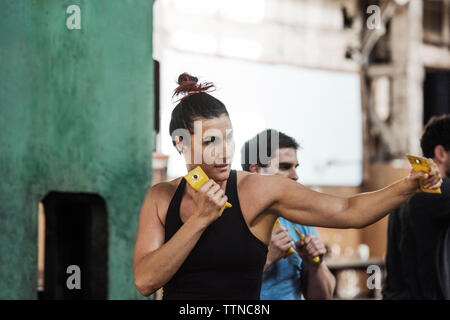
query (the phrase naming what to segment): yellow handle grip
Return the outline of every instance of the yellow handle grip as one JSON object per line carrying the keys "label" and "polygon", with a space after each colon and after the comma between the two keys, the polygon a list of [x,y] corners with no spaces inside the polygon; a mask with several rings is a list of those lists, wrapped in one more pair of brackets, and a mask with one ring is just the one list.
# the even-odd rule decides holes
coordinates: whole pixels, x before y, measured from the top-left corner
{"label": "yellow handle grip", "polygon": [[[209,180],[209,178],[206,174],[201,168],[202,167],[198,166],[196,168],[192,170],[186,175],[184,177],[189,184],[196,190],[198,190],[203,184]],[[222,215],[223,211],[228,208],[230,208],[233,206],[228,202],[226,202],[224,206],[222,208],[219,214],[220,215]]]}
{"label": "yellow handle grip", "polygon": [[[296,250],[291,247],[287,251],[284,257],[282,258],[286,258],[292,254],[296,253]],[[281,226],[281,225],[278,219],[277,219],[274,224],[273,229],[274,229]]]}
{"label": "yellow handle grip", "polygon": [[222,215],[223,211],[228,208],[230,208],[233,206],[228,202],[226,202],[224,206],[222,208],[219,214],[220,215]]}
{"label": "yellow handle grip", "polygon": [[[296,226],[294,226],[294,229],[300,237],[300,238],[303,242],[305,238],[305,235],[304,235],[300,232]],[[312,261],[315,263],[320,263],[321,260],[319,256],[317,256],[312,259]]]}
{"label": "yellow handle grip", "polygon": [[[427,174],[430,170],[430,165],[427,158],[424,158],[410,155],[406,155],[412,167],[415,172],[427,172]],[[422,192],[431,193],[436,193],[441,194],[441,190],[440,188],[434,189],[428,189],[424,188],[422,180],[419,180],[419,185]]]}

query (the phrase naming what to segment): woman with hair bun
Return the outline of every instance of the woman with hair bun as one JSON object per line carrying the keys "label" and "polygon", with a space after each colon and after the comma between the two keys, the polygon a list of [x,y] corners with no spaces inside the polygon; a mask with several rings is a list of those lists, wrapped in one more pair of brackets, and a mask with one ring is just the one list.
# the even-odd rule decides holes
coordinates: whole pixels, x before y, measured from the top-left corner
{"label": "woman with hair bun", "polygon": [[[163,286],[163,299],[259,299],[262,275],[273,225],[280,216],[295,223],[330,228],[362,228],[377,221],[414,194],[420,191],[418,181],[422,180],[427,189],[436,189],[443,183],[435,163],[429,173],[411,171],[408,176],[378,191],[346,197],[338,197],[313,191],[296,182],[277,175],[260,175],[231,169],[234,147],[232,124],[224,104],[207,92],[214,89],[213,83],[199,83],[197,78],[184,73],[179,76],[174,95],[184,95],[173,110],[169,129],[174,146],[185,159],[187,172],[199,165],[210,179],[198,191],[191,187],[183,177],[153,185],[147,193],[141,209],[134,255],[134,274],[136,287],[142,295],[148,296]],[[228,200],[233,206],[220,214],[221,209]]]}

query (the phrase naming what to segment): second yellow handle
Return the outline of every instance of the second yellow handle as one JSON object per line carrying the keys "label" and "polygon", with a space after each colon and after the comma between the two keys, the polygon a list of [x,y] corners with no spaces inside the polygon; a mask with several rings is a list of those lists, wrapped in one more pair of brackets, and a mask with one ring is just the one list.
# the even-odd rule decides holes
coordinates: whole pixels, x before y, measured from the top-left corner
{"label": "second yellow handle", "polygon": [[[303,242],[305,238],[305,235],[302,234],[296,227],[295,225],[294,228],[294,229],[300,237],[300,238]],[[321,260],[319,256],[317,256],[312,259],[314,263],[320,263]]]}
{"label": "second yellow handle", "polygon": [[[286,258],[290,255],[297,252],[292,248],[291,246],[285,255],[284,258]],[[298,235],[299,235],[301,240],[304,241],[305,237],[296,227],[294,224],[294,229]],[[321,259],[318,255],[311,260],[315,263],[320,263]],[[274,229],[280,226],[282,226],[281,225],[278,219],[275,222],[273,229],[274,227]]]}

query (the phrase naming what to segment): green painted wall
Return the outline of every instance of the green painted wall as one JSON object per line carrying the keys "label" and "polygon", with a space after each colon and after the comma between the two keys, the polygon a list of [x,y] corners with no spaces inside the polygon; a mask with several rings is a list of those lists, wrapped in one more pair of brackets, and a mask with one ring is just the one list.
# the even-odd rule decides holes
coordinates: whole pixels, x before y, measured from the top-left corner
{"label": "green painted wall", "polygon": [[[37,221],[38,203],[49,191],[86,192],[97,193],[106,200],[109,218],[109,299],[128,299],[141,298],[133,283],[132,260],[139,210],[146,191],[151,183],[151,157],[153,149],[153,74],[152,51],[152,0],[0,0],[0,244],[0,299],[35,299],[37,295]],[[81,30],[68,30],[66,26],[67,7],[73,3],[81,7]]]}

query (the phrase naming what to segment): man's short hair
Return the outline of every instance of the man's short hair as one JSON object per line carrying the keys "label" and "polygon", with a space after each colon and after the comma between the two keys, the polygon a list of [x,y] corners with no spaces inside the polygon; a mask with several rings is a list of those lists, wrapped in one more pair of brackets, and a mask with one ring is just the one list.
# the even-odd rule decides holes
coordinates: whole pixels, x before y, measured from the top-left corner
{"label": "man's short hair", "polygon": [[[286,148],[293,148],[297,151],[300,146],[295,140],[295,139],[285,134],[274,129],[266,129],[256,135],[256,136],[245,142],[241,149],[241,163],[243,170],[250,171],[250,164],[256,164],[261,167],[267,167],[268,163],[262,159],[261,160],[260,147],[264,148],[266,144],[266,155],[269,160],[273,158],[277,149]],[[250,157],[250,152],[256,152],[256,156]],[[278,143],[275,141],[278,140]]]}
{"label": "man's short hair", "polygon": [[424,127],[424,130],[420,141],[422,150],[424,156],[428,158],[434,158],[434,150],[437,145],[442,145],[446,151],[450,151],[450,114],[446,114],[439,116],[433,116]]}

